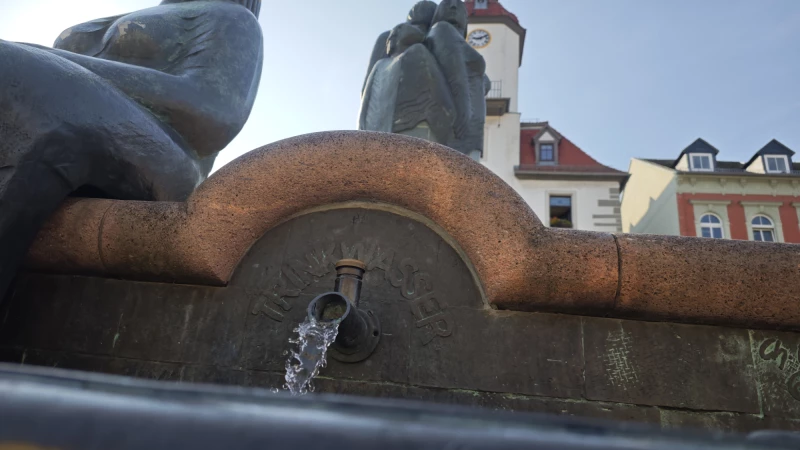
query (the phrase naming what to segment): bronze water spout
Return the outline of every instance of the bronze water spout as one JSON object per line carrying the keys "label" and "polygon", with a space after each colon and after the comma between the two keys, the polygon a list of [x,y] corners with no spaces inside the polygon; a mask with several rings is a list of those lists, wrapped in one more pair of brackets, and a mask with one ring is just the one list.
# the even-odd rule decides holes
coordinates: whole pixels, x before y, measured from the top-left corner
{"label": "bronze water spout", "polygon": [[336,339],[330,348],[329,353],[334,359],[343,362],[353,363],[362,361],[370,356],[376,348],[380,340],[380,323],[372,312],[358,308],[363,279],[366,268],[365,264],[359,260],[349,259],[343,259],[336,263],[336,272],[335,291],[322,294],[314,299],[308,306],[308,318],[321,322],[339,322],[338,333]]}

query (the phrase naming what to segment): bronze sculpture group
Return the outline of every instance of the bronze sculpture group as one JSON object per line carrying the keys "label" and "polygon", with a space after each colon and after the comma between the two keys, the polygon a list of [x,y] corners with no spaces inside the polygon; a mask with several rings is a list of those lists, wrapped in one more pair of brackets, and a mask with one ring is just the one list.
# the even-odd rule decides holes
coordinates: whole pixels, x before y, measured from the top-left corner
{"label": "bronze sculpture group", "polygon": [[[145,201],[184,201],[208,175],[218,154],[242,129],[254,104],[263,66],[263,39],[258,19],[262,0],[163,0],[158,6],[122,15],[90,21],[67,29],[57,39],[53,48],[0,40],[0,299],[7,289],[40,227],[70,195]],[[429,1],[418,2],[405,22],[379,38],[365,83],[360,128],[414,134],[425,128],[433,134],[426,137],[468,154],[482,151],[486,85],[485,62],[465,41],[467,14],[462,0],[444,0],[438,5]]]}

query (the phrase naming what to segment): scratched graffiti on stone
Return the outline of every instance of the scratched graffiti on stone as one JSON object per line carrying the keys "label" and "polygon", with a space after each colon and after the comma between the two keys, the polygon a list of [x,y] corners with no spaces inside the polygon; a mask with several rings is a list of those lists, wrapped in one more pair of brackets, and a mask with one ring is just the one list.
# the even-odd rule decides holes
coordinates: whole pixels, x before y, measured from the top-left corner
{"label": "scratched graffiti on stone", "polygon": [[286,312],[292,311],[294,301],[309,287],[314,285],[334,271],[336,261],[343,259],[359,259],[367,265],[367,272],[382,271],[384,281],[398,289],[403,298],[409,302],[410,313],[416,318],[415,326],[423,332],[421,340],[423,346],[430,344],[437,337],[445,338],[452,335],[455,328],[452,315],[447,308],[447,304],[435,294],[431,275],[424,271],[410,258],[404,258],[391,248],[383,248],[374,240],[369,239],[355,243],[342,242],[338,243],[332,242],[316,247],[301,258],[291,258],[279,267],[268,267],[265,275],[253,295],[257,297],[250,312],[254,315],[264,315],[277,322],[284,322]]}
{"label": "scratched graffiti on stone", "polygon": [[606,342],[606,351],[603,357],[603,361],[607,376],[612,385],[626,390],[630,385],[639,381],[637,372],[631,363],[630,358],[632,339],[631,335],[620,328],[619,332],[609,332]]}
{"label": "scratched graffiti on stone", "polygon": [[796,400],[800,400],[800,345],[795,353],[791,353],[781,340],[776,338],[770,338],[763,341],[759,347],[758,355],[764,361],[774,363],[780,371],[784,373],[786,382],[786,387],[790,395]]}

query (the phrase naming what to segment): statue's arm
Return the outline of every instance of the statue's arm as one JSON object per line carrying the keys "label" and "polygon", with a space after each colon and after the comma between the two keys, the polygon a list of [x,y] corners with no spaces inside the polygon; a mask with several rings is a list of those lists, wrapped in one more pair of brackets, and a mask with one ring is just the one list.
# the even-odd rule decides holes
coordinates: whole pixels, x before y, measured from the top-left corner
{"label": "statue's arm", "polygon": [[375,75],[374,67],[369,74],[365,83],[365,87],[363,91],[359,115],[359,119],[358,130],[367,130],[367,116],[369,109],[369,104],[371,100],[372,93],[371,92],[371,86],[373,83]]}
{"label": "statue's arm", "polygon": [[73,62],[103,78],[128,96],[147,106],[162,112],[178,112],[182,110],[194,110],[202,108],[204,86],[183,76],[171,74],[148,68],[125,63],[97,58],[58,49],[47,49],[51,53]]}
{"label": "statue's arm", "polygon": [[379,36],[374,46],[370,59],[367,72],[364,83],[362,87],[362,94],[366,89],[369,78],[377,61],[384,58],[388,57],[387,52],[387,41],[391,31],[386,31]]}
{"label": "statue's arm", "polygon": [[120,18],[126,15],[118,15],[94,20],[71,27],[60,34],[53,46],[54,48],[64,50],[89,56],[96,56],[102,49],[104,41],[103,37],[111,26]]}
{"label": "statue's arm", "polygon": [[456,29],[450,23],[440,22],[433,26],[426,40],[426,45],[437,61],[443,73],[451,91],[456,111],[456,119],[454,125],[456,137],[463,137],[469,124],[472,113],[470,88],[465,57],[459,46],[467,45]]}
{"label": "statue's arm", "polygon": [[[53,53],[80,65],[108,81],[134,100],[151,110],[154,114],[177,130],[202,157],[220,151],[243,127],[253,105],[263,63],[263,47],[261,29],[256,19],[248,10],[240,9],[244,13],[239,17],[227,17],[224,22],[215,24],[223,41],[207,41],[197,48],[187,52],[187,56],[167,72],[78,54],[58,49],[48,49]],[[235,51],[224,51],[226,47]]]}

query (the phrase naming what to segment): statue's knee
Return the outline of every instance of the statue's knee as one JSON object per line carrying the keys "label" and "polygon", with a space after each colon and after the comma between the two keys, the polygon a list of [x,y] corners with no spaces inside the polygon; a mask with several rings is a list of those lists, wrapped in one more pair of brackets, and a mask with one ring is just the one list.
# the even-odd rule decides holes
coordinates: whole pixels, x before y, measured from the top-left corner
{"label": "statue's knee", "polygon": [[456,27],[450,23],[442,21],[435,24],[431,29],[430,34],[434,36],[444,34],[451,35],[460,36],[460,34]]}
{"label": "statue's knee", "polygon": [[10,42],[0,39],[0,66],[7,65],[3,63],[9,60],[7,57],[10,50],[11,44]]}
{"label": "statue's knee", "polygon": [[0,82],[9,77],[12,69],[17,73],[29,64],[25,63],[30,59],[27,54],[28,51],[23,44],[1,40],[0,41]]}
{"label": "statue's knee", "polygon": [[[0,39],[0,55],[9,57],[13,55],[17,55],[24,50],[24,45],[14,42],[7,41]],[[10,59],[4,58],[0,59],[0,63],[10,61]]]}
{"label": "statue's knee", "polygon": [[430,55],[430,52],[424,44],[414,44],[407,49],[404,53],[404,55],[414,56],[418,56],[426,57]]}

